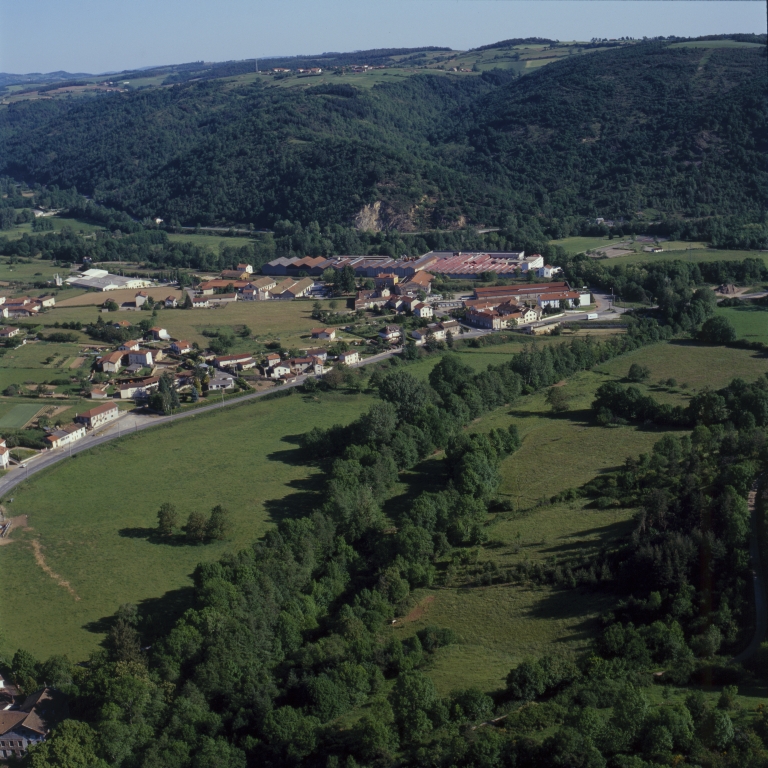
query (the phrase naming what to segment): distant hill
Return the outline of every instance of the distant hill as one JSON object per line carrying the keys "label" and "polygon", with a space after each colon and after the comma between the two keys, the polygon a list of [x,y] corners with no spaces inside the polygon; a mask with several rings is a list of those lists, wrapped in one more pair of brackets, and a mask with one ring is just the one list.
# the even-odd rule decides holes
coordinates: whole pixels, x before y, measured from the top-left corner
{"label": "distant hill", "polygon": [[[324,81],[291,79],[296,88],[254,73],[208,78],[86,100],[18,101],[0,110],[0,171],[27,181],[71,187],[139,217],[156,215],[185,224],[250,224],[271,227],[278,219],[333,225],[395,228],[404,231],[483,225],[510,226],[525,219],[541,224],[553,236],[569,234],[591,217],[655,220],[665,217],[710,221],[728,216],[758,222],[765,206],[766,166],[765,49],[746,40],[731,47],[651,41],[582,53],[575,47],[550,49],[550,41],[525,42],[522,48],[499,47],[476,54],[485,71],[468,72],[469,53],[420,49],[342,54],[346,61],[416,55],[437,56],[437,65],[381,77],[372,89],[342,71]],[[197,64],[174,70],[180,81],[195,75]]]}

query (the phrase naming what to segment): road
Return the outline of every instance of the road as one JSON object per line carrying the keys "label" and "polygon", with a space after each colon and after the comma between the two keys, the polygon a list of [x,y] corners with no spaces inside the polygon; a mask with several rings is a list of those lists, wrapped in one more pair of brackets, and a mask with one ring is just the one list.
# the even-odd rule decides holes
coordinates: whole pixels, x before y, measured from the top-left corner
{"label": "road", "polygon": [[[219,408],[234,405],[280,391],[273,388],[262,391],[246,394],[237,398],[209,404],[177,414],[168,416],[153,416],[135,412],[127,412],[114,421],[89,434],[78,442],[67,447],[40,454],[25,462],[26,466],[15,469],[0,479],[0,498],[28,478],[60,461],[125,435],[213,411]],[[379,362],[397,353],[400,349],[391,349],[371,356],[351,367],[359,367]],[[284,385],[279,389],[290,389],[301,385],[308,378],[305,374]],[[461,338],[470,338],[484,335],[491,332],[486,330],[470,329]]]}
{"label": "road", "polygon": [[757,495],[759,487],[759,479],[754,484],[748,495],[748,502],[751,520],[750,555],[751,562],[755,602],[755,632],[747,648],[731,660],[732,663],[740,663],[752,657],[758,650],[768,631],[768,603],[766,599],[766,591],[761,563],[758,533],[757,506]]}

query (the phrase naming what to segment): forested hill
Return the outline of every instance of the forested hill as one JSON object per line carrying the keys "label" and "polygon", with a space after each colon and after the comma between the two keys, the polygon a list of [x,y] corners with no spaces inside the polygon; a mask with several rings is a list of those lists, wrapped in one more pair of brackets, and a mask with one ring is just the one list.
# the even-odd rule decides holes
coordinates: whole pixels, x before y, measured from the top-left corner
{"label": "forested hill", "polygon": [[687,43],[649,42],[564,58],[523,77],[509,69],[467,74],[430,71],[364,89],[349,76],[317,86],[283,88],[266,78],[220,78],[82,100],[13,103],[0,112],[0,171],[23,180],[71,187],[139,217],[158,216],[184,224],[250,224],[269,227],[279,219],[408,231],[476,225],[508,225],[510,218],[537,220],[551,236],[570,235],[590,217],[622,218],[648,222],[666,217],[704,222],[711,234],[722,222],[759,225],[765,205],[766,80],[765,47],[701,47]]}

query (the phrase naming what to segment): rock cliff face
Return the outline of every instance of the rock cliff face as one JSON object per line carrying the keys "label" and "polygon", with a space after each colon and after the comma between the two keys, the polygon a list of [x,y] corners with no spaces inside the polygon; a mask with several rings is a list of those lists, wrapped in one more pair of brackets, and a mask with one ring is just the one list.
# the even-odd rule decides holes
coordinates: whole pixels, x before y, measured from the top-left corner
{"label": "rock cliff face", "polygon": [[381,218],[381,201],[376,201],[372,204],[363,206],[356,215],[354,221],[354,225],[357,230],[364,231],[381,231],[383,228]]}

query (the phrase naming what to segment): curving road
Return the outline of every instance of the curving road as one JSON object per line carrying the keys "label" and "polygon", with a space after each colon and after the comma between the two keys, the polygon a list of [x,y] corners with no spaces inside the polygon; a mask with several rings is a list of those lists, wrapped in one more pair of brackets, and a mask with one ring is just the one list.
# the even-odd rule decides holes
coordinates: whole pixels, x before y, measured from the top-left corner
{"label": "curving road", "polygon": [[[57,449],[41,454],[26,461],[24,466],[16,468],[0,479],[0,498],[29,477],[64,459],[125,435],[212,411],[224,407],[237,405],[242,402],[262,397],[279,390],[272,388],[259,392],[255,392],[243,395],[238,398],[216,402],[170,416],[150,416],[128,412],[101,428],[94,431],[76,443],[64,448]],[[371,356],[352,366],[359,367],[378,362],[400,351],[398,347]],[[303,384],[308,376],[303,375],[288,383],[281,386],[280,390],[294,388]],[[490,331],[470,329],[461,338],[470,338],[483,335]]]}

